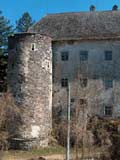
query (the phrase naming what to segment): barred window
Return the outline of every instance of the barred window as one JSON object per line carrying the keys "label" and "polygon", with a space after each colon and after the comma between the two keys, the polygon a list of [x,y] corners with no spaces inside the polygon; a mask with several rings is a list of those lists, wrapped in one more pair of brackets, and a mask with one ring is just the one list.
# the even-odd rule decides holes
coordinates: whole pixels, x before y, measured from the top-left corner
{"label": "barred window", "polygon": [[105,89],[113,88],[113,80],[109,79],[105,79],[104,82]]}
{"label": "barred window", "polygon": [[71,98],[71,103],[74,103],[75,101],[75,99],[73,98]]}
{"label": "barred window", "polygon": [[66,51],[62,52],[61,53],[61,60],[64,61],[68,61],[69,57],[69,53]]}
{"label": "barred window", "polygon": [[105,60],[107,61],[111,61],[112,59],[112,51],[105,51]]}
{"label": "barred window", "polygon": [[105,108],[104,112],[105,116],[112,116],[112,106],[105,106]]}
{"label": "barred window", "polygon": [[68,79],[66,78],[62,78],[61,81],[61,86],[63,87],[67,87],[68,85]]}
{"label": "barred window", "polygon": [[88,51],[80,51],[80,61],[87,61],[88,59]]}

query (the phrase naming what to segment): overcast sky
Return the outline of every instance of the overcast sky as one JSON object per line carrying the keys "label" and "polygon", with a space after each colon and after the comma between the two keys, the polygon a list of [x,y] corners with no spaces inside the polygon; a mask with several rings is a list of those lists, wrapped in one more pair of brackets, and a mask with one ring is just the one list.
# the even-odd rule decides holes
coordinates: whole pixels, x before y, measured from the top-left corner
{"label": "overcast sky", "polygon": [[91,4],[92,4],[96,6],[96,10],[111,10],[112,6],[116,3],[119,7],[120,10],[120,0],[0,0],[0,10],[3,11],[3,15],[8,18],[11,22],[13,24],[14,24],[16,20],[20,18],[23,13],[27,11],[30,13],[34,20],[36,20],[36,21],[40,19],[48,13],[70,12],[88,11]]}

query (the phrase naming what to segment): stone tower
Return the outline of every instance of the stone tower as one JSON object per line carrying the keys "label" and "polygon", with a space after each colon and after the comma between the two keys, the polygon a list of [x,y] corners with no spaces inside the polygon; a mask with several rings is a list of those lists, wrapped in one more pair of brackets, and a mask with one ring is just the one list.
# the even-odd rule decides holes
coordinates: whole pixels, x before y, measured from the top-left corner
{"label": "stone tower", "polygon": [[52,59],[51,42],[51,38],[34,33],[24,33],[22,34],[17,34],[9,38],[9,53],[8,76],[8,87],[9,91],[13,96],[17,105],[23,107],[24,111],[22,115],[22,124],[19,128],[19,133],[20,133],[19,137],[15,137],[17,142],[23,147],[28,148],[42,146],[48,146],[49,136],[52,126],[52,89]]}

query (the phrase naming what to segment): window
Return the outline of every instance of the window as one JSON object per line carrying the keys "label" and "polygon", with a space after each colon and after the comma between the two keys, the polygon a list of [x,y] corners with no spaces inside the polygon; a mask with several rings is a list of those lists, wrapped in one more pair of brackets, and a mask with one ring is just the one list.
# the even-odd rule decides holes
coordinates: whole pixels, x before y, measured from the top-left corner
{"label": "window", "polygon": [[63,87],[67,87],[68,85],[68,79],[67,78],[63,78],[61,81],[61,86]]}
{"label": "window", "polygon": [[105,51],[105,60],[107,61],[111,61],[112,59],[112,51]]}
{"label": "window", "polygon": [[97,75],[93,75],[93,80],[95,80],[99,79],[99,76]]}
{"label": "window", "polygon": [[88,59],[88,51],[80,51],[80,61],[87,61]]}
{"label": "window", "polygon": [[62,52],[61,53],[61,60],[63,61],[67,61],[69,58],[69,53],[66,51]]}
{"label": "window", "polygon": [[104,112],[105,116],[112,116],[112,106],[105,106],[105,108]]}
{"label": "window", "polygon": [[87,100],[85,99],[80,99],[80,105],[86,105],[87,104]]}
{"label": "window", "polygon": [[19,44],[16,44],[16,48],[15,46],[16,50],[17,52],[20,48]]}
{"label": "window", "polygon": [[74,103],[75,101],[75,99],[73,98],[71,98],[71,103]]}
{"label": "window", "polygon": [[36,50],[35,49],[35,45],[34,42],[31,46],[32,51]]}
{"label": "window", "polygon": [[81,78],[80,80],[80,84],[82,88],[87,87],[87,82],[88,82],[87,78]]}
{"label": "window", "polygon": [[105,79],[107,80],[104,80],[104,83],[105,89],[113,88],[113,80],[109,79]]}

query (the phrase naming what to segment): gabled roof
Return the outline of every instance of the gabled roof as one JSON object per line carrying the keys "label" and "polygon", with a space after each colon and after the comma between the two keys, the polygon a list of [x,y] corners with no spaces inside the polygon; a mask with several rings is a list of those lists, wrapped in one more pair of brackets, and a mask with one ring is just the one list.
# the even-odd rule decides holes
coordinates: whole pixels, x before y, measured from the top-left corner
{"label": "gabled roof", "polygon": [[88,12],[70,13],[50,14],[41,19],[39,22],[32,26],[29,30],[29,32],[36,32],[47,35],[53,38],[53,40],[60,39],[73,39],[91,37],[105,37],[120,36],[120,11],[103,11],[101,12]]}

